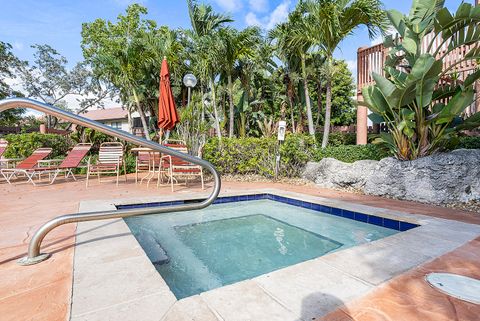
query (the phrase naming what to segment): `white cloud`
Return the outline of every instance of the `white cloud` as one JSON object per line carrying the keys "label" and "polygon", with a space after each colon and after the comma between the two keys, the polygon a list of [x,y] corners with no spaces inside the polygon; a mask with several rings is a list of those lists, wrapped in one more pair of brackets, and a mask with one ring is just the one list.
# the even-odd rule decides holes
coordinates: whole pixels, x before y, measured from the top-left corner
{"label": "white cloud", "polygon": [[19,51],[23,50],[24,46],[24,44],[23,43],[18,41],[14,41],[12,45],[14,49],[19,50]]}
{"label": "white cloud", "polygon": [[278,5],[271,14],[267,25],[267,29],[271,29],[272,28],[278,23],[280,23],[286,20],[288,16],[289,12],[290,2],[291,1],[287,0]]}
{"label": "white cloud", "polygon": [[249,0],[249,5],[250,9],[254,12],[266,12],[268,9],[268,0]]}
{"label": "white cloud", "polygon": [[262,27],[262,24],[257,17],[255,13],[251,12],[247,13],[247,14],[245,18],[245,21],[248,26],[257,26]]}
{"label": "white cloud", "polygon": [[272,29],[277,24],[283,22],[287,19],[291,2],[290,0],[285,0],[280,4],[269,14],[263,17],[258,17],[254,12],[250,12],[246,15],[245,20],[246,24],[252,26],[258,26],[262,27],[266,29]]}
{"label": "white cloud", "polygon": [[357,61],[355,60],[347,60],[344,62],[346,62],[348,69],[353,73],[351,74],[356,75],[357,65]]}
{"label": "white cloud", "polygon": [[243,5],[242,4],[242,0],[215,0],[215,3],[221,7],[223,9],[228,11],[233,12],[237,11],[241,9]]}

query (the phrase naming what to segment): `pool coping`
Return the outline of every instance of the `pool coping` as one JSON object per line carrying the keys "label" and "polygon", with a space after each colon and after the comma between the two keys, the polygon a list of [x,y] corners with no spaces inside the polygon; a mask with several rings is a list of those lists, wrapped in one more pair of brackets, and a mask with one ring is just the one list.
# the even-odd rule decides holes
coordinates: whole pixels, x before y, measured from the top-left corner
{"label": "pool coping", "polygon": [[[328,313],[342,304],[362,296],[383,283],[415,267],[453,250],[480,235],[480,226],[461,222],[358,204],[354,203],[274,189],[223,192],[221,197],[262,194],[269,194],[341,209],[421,225],[413,229],[369,243],[356,246],[268,273],[254,278],[211,290],[182,300],[177,300],[148,258],[122,219],[78,223],[75,252],[71,321],[101,319],[130,320],[142,315],[142,320],[264,320],[307,320]],[[186,194],[175,195],[111,200],[84,201],[80,203],[79,211],[83,212],[116,209],[117,205],[185,200]],[[206,197],[205,193],[190,194],[188,199],[200,199]]]}

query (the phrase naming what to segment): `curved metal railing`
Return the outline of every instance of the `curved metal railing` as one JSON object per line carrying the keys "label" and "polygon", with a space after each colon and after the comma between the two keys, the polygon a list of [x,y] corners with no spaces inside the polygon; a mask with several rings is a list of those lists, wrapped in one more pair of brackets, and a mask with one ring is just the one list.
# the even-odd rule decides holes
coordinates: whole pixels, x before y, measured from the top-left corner
{"label": "curved metal railing", "polygon": [[27,256],[19,260],[19,264],[24,265],[29,265],[38,263],[51,256],[47,253],[40,253],[41,244],[46,235],[52,230],[57,227],[64,224],[88,221],[118,218],[169,212],[174,212],[201,209],[206,207],[213,203],[219,194],[221,186],[221,180],[219,174],[211,163],[202,159],[176,151],[151,141],[146,140],[86,118],[34,100],[22,98],[9,98],[11,99],[0,100],[0,112],[8,109],[17,108],[30,108],[71,122],[82,126],[91,128],[101,132],[121,139],[137,145],[150,148],[159,152],[178,157],[186,161],[202,166],[211,172],[214,178],[214,185],[212,193],[204,200],[198,203],[194,203],[164,207],[158,207],[92,212],[81,213],[59,216],[47,222],[39,228],[33,236],[29,244]]}

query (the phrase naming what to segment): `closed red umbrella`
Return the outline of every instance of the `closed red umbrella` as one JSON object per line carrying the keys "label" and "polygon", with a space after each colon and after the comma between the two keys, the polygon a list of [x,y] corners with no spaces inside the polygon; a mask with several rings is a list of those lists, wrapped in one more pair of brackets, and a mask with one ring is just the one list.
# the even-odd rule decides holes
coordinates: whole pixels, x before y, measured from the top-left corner
{"label": "closed red umbrella", "polygon": [[160,88],[159,103],[158,124],[159,128],[166,130],[170,130],[174,128],[176,124],[180,121],[175,104],[171,87],[170,80],[170,76],[167,61],[165,57],[161,65],[160,79]]}

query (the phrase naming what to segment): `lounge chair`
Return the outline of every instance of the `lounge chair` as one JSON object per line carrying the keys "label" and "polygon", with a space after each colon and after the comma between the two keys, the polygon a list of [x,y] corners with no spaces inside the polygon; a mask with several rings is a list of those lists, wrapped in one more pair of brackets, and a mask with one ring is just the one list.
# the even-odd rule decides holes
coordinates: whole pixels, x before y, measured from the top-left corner
{"label": "lounge chair", "polygon": [[36,173],[31,170],[38,166],[38,161],[45,159],[52,151],[52,148],[39,148],[34,151],[31,155],[24,160],[17,164],[15,168],[4,168],[0,170],[0,172],[7,182],[11,185],[11,179],[15,177],[18,174],[23,174],[27,177],[28,181],[35,185],[34,181],[32,179]]}
{"label": "lounge chair", "polygon": [[[81,162],[89,152],[93,144],[85,143],[79,143],[71,150],[65,158],[58,166],[36,167],[30,169],[22,170],[21,172],[27,175],[32,177],[36,175],[47,174],[53,175],[50,181],[50,185],[54,183],[58,175],[63,172],[65,173],[65,178],[68,178],[70,175],[76,182],[76,178],[73,173],[74,169],[78,168]],[[36,185],[33,180],[29,181],[34,185]]]}
{"label": "lounge chair", "polygon": [[10,163],[11,164],[13,164],[22,160],[21,158],[9,159],[3,157],[3,155],[5,152],[8,146],[8,141],[1,139],[0,140],[0,168],[4,168],[2,167],[9,168]]}
{"label": "lounge chair", "polygon": [[89,176],[96,174],[100,183],[100,174],[116,174],[116,184],[118,187],[120,173],[123,165],[125,177],[125,181],[127,181],[126,164],[125,166],[124,151],[123,153],[124,148],[123,144],[118,142],[110,142],[106,143],[101,143],[99,151],[99,157],[97,163],[92,165],[89,160],[87,167],[87,174],[86,185],[88,188],[89,182]]}
{"label": "lounge chair", "polygon": [[[172,192],[174,191],[174,181],[178,182],[177,178],[181,177],[185,177],[185,184],[187,184],[188,178],[194,176],[200,176],[201,180],[202,189],[204,189],[204,183],[203,170],[201,166],[193,164],[182,159],[174,156],[169,155],[165,155],[161,157],[160,165],[158,175],[158,180],[157,187],[160,184],[162,175],[164,174],[167,176],[170,183]],[[165,144],[165,146],[180,152],[184,153],[188,153],[188,149],[186,145],[182,144]]]}
{"label": "lounge chair", "polygon": [[8,145],[8,141],[1,139],[0,140],[0,158],[2,158],[2,156],[6,150]]}

